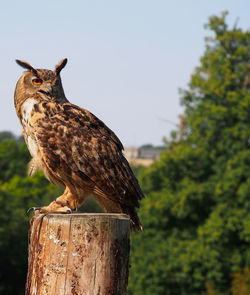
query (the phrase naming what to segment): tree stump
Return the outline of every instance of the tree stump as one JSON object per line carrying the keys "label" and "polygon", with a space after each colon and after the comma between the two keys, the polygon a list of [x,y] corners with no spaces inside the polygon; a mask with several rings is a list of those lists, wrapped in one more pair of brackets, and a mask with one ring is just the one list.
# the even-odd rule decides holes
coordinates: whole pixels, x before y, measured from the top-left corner
{"label": "tree stump", "polygon": [[31,221],[29,249],[29,262],[26,289],[26,295],[67,295],[71,294],[80,295],[121,295],[125,294],[128,280],[130,223],[127,215],[123,214],[54,214],[36,215]]}

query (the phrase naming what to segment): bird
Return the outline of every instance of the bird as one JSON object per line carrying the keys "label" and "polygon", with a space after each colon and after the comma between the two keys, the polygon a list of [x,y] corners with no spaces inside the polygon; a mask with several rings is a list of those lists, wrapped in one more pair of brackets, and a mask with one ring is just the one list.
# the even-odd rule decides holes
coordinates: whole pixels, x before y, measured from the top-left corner
{"label": "bird", "polygon": [[70,213],[80,207],[88,196],[93,196],[99,204],[103,211],[109,213],[124,213],[130,217],[130,227],[132,231],[142,230],[142,226],[137,213],[141,200],[144,195],[130,166],[123,153],[123,145],[113,131],[101,120],[89,111],[69,102],[65,95],[60,74],[67,63],[67,58],[60,61],[53,70],[33,68],[28,62],[16,59],[17,64],[25,70],[17,82],[14,95],[14,103],[17,115],[22,126],[24,138],[31,156],[31,160],[28,166],[28,173],[31,177],[37,170],[42,170],[45,176],[51,183],[63,186],[65,189],[62,195],[58,197],[48,205],[43,207],[33,207],[35,213]]}

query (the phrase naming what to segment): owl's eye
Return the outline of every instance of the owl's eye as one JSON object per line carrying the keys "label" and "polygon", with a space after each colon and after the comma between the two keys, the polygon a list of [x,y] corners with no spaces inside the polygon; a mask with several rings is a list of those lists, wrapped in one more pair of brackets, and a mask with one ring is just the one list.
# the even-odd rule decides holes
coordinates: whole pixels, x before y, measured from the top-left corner
{"label": "owl's eye", "polygon": [[36,78],[32,80],[32,83],[35,85],[41,85],[42,84],[42,80],[38,78]]}

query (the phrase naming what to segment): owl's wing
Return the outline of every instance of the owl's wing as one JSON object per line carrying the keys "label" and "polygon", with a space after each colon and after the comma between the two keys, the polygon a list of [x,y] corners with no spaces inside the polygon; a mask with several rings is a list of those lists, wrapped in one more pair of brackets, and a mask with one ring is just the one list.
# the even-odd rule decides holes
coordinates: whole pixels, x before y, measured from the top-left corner
{"label": "owl's wing", "polygon": [[[57,106],[57,112],[52,116],[43,118],[37,121],[34,131],[37,143],[42,156],[48,167],[53,167],[53,172],[59,177],[72,181],[72,171],[80,178],[84,186],[100,195],[104,195],[115,201],[134,206],[139,206],[139,200],[144,196],[133,173],[127,161],[122,153],[123,146],[117,137],[102,121],[86,110],[78,107],[69,103]],[[75,185],[80,184],[77,179]]]}

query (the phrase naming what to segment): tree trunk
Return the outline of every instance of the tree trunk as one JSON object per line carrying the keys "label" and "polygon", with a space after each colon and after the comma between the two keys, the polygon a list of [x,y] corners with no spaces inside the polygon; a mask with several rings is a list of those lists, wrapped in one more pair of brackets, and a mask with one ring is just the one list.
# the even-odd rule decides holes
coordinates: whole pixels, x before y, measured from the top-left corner
{"label": "tree trunk", "polygon": [[80,295],[121,295],[125,294],[128,280],[129,256],[129,244],[130,224],[128,216],[123,214],[49,214],[45,215],[41,214],[33,217],[31,221],[29,252],[29,264],[26,287],[26,295],[67,295],[71,294]]}

